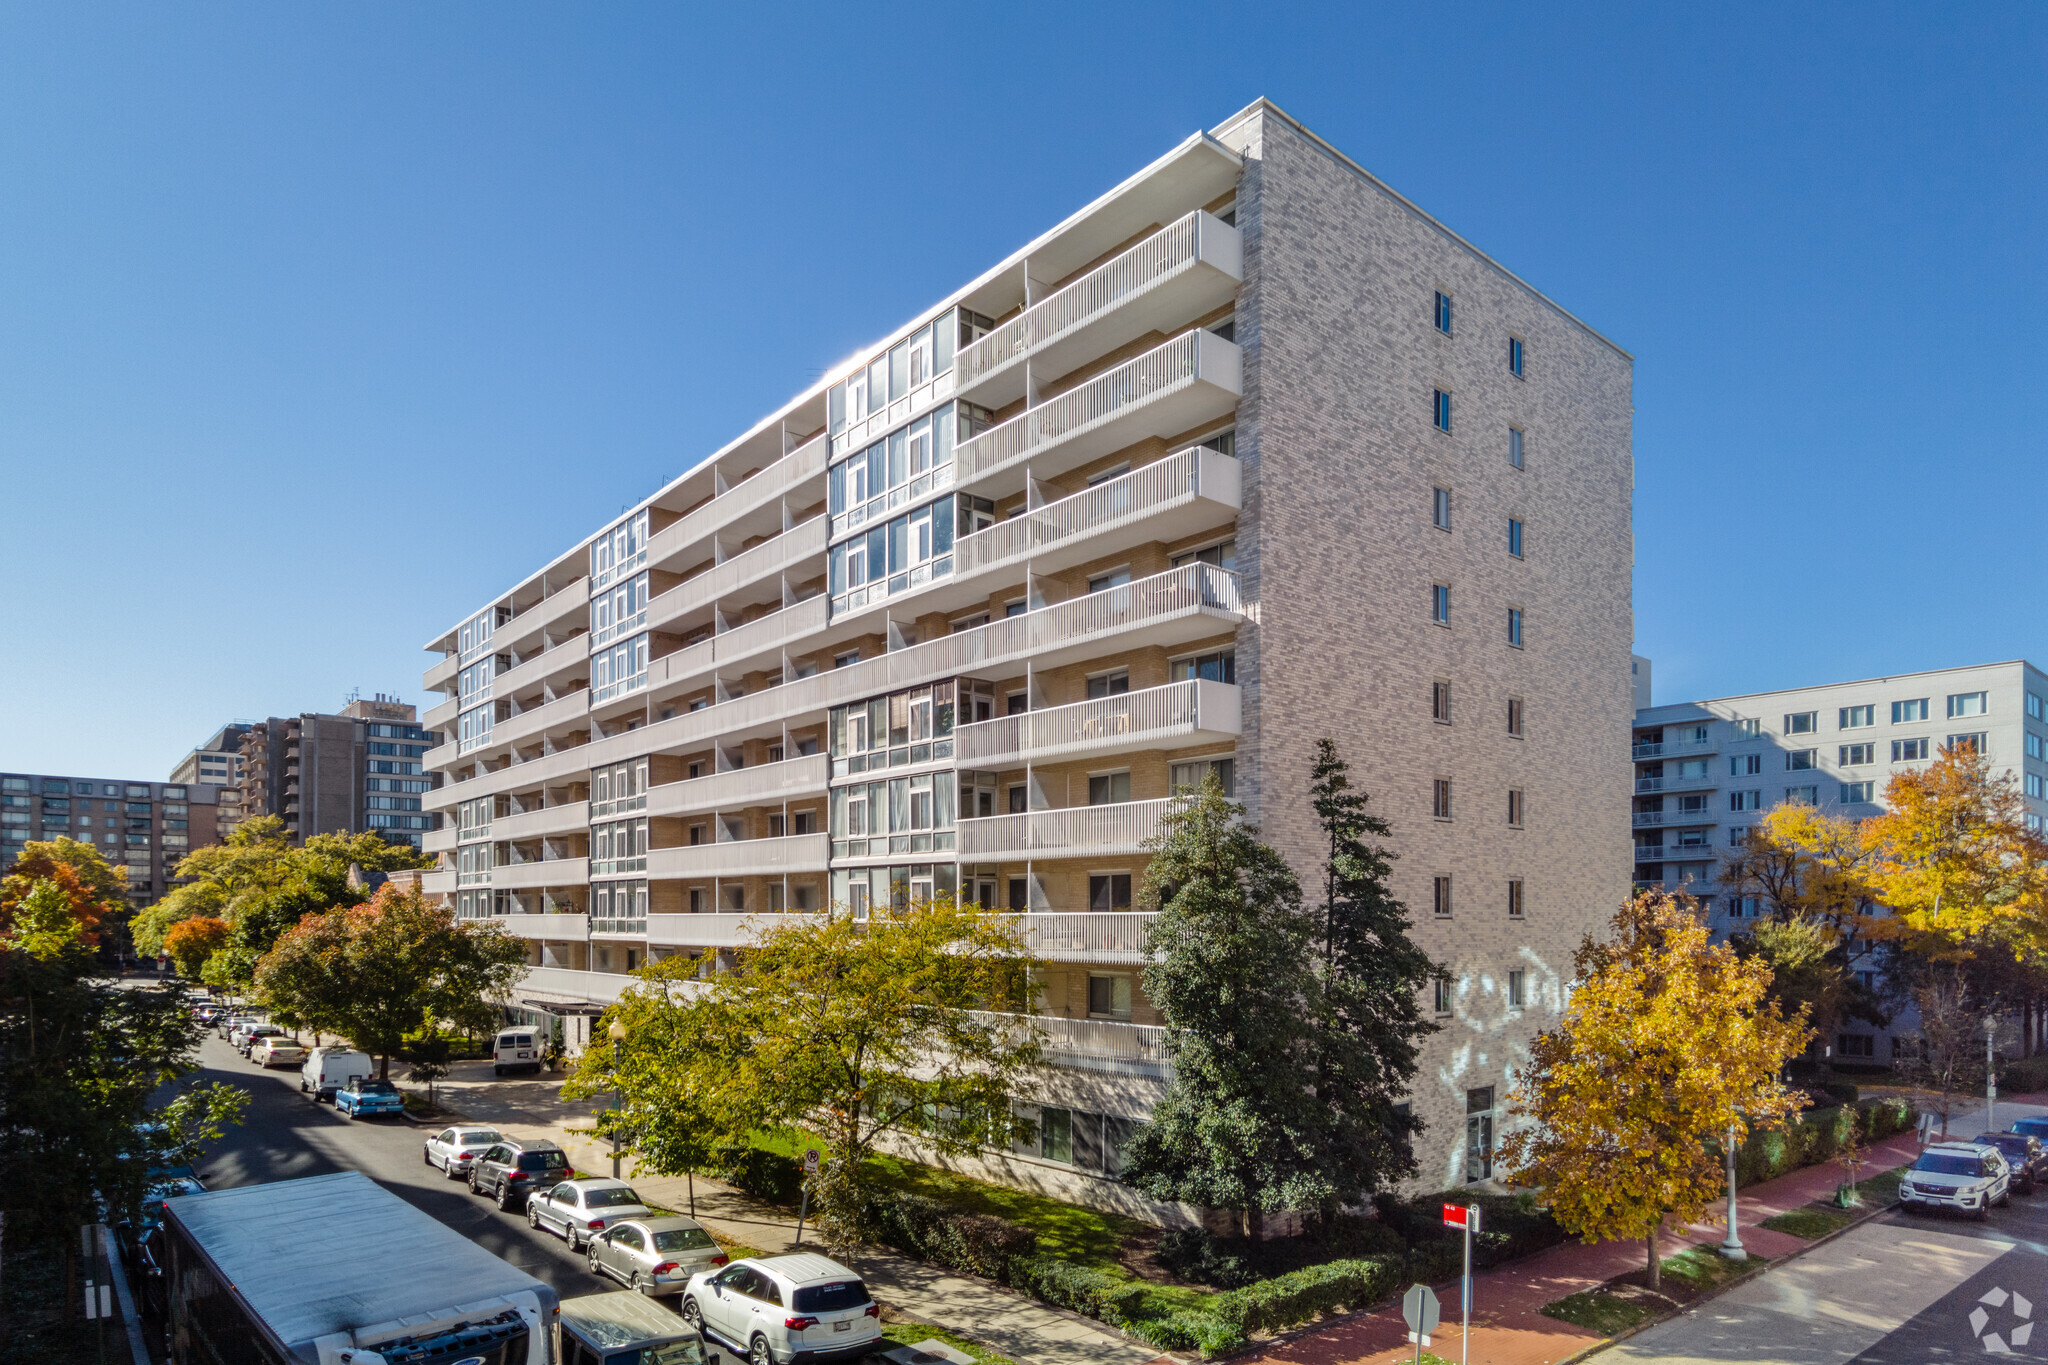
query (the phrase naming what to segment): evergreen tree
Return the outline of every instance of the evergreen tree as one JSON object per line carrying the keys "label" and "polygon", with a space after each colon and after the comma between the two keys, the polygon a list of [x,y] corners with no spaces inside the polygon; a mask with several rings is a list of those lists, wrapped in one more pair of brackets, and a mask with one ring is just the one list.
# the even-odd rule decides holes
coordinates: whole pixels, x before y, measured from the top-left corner
{"label": "evergreen tree", "polygon": [[1311,788],[1313,808],[1327,840],[1327,864],[1315,959],[1320,1008],[1316,1020],[1315,1092],[1327,1124],[1323,1169],[1336,1202],[1352,1204],[1417,1170],[1409,1145],[1421,1122],[1398,1108],[1416,1072],[1419,1041],[1438,1028],[1422,1015],[1421,991],[1441,970],[1407,937],[1408,913],[1387,884],[1394,855],[1377,842],[1391,834],[1389,822],[1367,812],[1367,794],[1353,789],[1333,740],[1318,740]]}
{"label": "evergreen tree", "polygon": [[1310,965],[1310,922],[1302,912],[1300,887],[1292,869],[1243,822],[1244,808],[1228,800],[1213,773],[1198,792],[1174,805],[1153,842],[1141,899],[1161,910],[1147,938],[1152,960],[1143,973],[1144,990],[1164,1017],[1175,1072],[1165,1095],[1125,1150],[1123,1180],[1154,1198],[1243,1211],[1245,1232],[1254,1234],[1263,1213],[1326,1206],[1338,1192],[1325,1169],[1324,1137],[1328,1127],[1312,1089],[1312,1032],[1317,983]]}

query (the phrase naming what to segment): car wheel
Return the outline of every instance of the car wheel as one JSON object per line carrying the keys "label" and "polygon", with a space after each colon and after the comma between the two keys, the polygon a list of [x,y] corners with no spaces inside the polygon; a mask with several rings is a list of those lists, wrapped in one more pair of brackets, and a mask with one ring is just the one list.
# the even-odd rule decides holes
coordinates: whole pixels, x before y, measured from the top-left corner
{"label": "car wheel", "polygon": [[757,1333],[752,1339],[748,1353],[749,1365],[775,1365],[773,1354],[766,1337]]}
{"label": "car wheel", "polygon": [[452,1158],[443,1163],[443,1170],[446,1178],[450,1180],[464,1179],[464,1173],[456,1170],[453,1166]]}
{"label": "car wheel", "polygon": [[432,1168],[434,1163],[430,1150],[423,1146],[423,1163]]}
{"label": "car wheel", "polygon": [[689,1327],[701,1335],[703,1331],[703,1324],[701,1310],[693,1297],[685,1293],[680,1311],[680,1315]]}
{"label": "car wheel", "polygon": [[496,1077],[501,1078],[505,1075],[503,1066],[499,1065],[500,1066],[494,1066],[494,1073]]}
{"label": "car wheel", "polygon": [[527,1220],[531,1229],[540,1230],[541,1224],[537,1208],[533,1202],[529,1201],[527,1212]]}
{"label": "car wheel", "polygon": [[501,1212],[512,1212],[515,1204],[509,1182],[497,1192],[496,1198],[497,1206]]}
{"label": "car wheel", "polygon": [[644,1278],[636,1274],[632,1287],[643,1296],[652,1297],[655,1292],[655,1286],[650,1278]]}
{"label": "car wheel", "polygon": [[571,1226],[564,1224],[563,1237],[571,1252],[581,1251],[590,1244]]}
{"label": "car wheel", "polygon": [[2002,1192],[1996,1202],[1997,1206],[2002,1208],[2010,1206],[2012,1192],[2009,1185],[2006,1190]]}
{"label": "car wheel", "polygon": [[592,1244],[587,1253],[587,1265],[591,1275],[603,1277],[605,1273],[598,1256],[596,1247]]}
{"label": "car wheel", "polygon": [[475,1170],[473,1165],[468,1176],[467,1183],[471,1193],[474,1195],[480,1195],[482,1191],[479,1186]]}

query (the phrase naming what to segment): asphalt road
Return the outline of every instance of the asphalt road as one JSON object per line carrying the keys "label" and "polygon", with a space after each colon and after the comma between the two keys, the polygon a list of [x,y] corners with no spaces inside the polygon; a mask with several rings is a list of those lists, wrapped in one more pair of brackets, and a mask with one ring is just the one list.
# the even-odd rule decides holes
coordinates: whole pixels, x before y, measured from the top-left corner
{"label": "asphalt road", "polygon": [[[523,1215],[500,1213],[494,1204],[469,1193],[466,1181],[449,1180],[439,1169],[423,1164],[423,1141],[434,1129],[395,1119],[349,1120],[300,1093],[296,1069],[260,1070],[209,1030],[201,1049],[202,1071],[194,1081],[230,1081],[252,1096],[241,1126],[231,1129],[197,1167],[208,1189],[227,1188],[358,1169],[401,1198],[554,1288],[563,1298],[610,1291],[620,1286],[588,1272],[583,1255],[571,1253],[561,1239],[528,1228]],[[317,1238],[320,1229],[310,1228],[306,1235]]]}

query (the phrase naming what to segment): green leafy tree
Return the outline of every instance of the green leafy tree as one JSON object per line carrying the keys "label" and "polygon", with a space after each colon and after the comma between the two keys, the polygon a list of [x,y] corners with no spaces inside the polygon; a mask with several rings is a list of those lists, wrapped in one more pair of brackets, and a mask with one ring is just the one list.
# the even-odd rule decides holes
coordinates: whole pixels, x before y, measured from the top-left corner
{"label": "green leafy tree", "polygon": [[1322,1171],[1331,1186],[1322,1209],[1328,1214],[1338,1203],[1355,1205],[1374,1192],[1416,1172],[1410,1143],[1422,1126],[1401,1107],[1416,1072],[1419,1041],[1437,1029],[1422,1013],[1422,991],[1442,970],[1408,938],[1409,916],[1389,885],[1393,855],[1379,842],[1391,834],[1391,825],[1367,811],[1367,794],[1354,789],[1333,740],[1318,741],[1310,797],[1327,846],[1323,902],[1315,914],[1315,961],[1320,1009],[1316,1015],[1314,1093],[1323,1110]]}
{"label": "green leafy tree", "polygon": [[97,931],[103,922],[115,919],[125,911],[125,873],[112,868],[93,846],[63,836],[53,841],[30,841],[0,880],[0,931],[4,931],[20,902],[45,881],[55,885],[64,896],[83,943],[90,947],[97,943]]}
{"label": "green leafy tree", "polygon": [[1175,1072],[1165,1094],[1125,1149],[1123,1179],[1153,1198],[1240,1210],[1246,1234],[1255,1235],[1264,1213],[1324,1207],[1338,1198],[1340,1182],[1325,1169],[1326,1111],[1314,1092],[1315,1021],[1318,986],[1310,955],[1311,922],[1302,911],[1299,883],[1283,858],[1262,842],[1212,774],[1197,792],[1174,805],[1154,840],[1140,899],[1160,907],[1147,939],[1152,960],[1143,973],[1144,991],[1164,1017]]}
{"label": "green leafy tree", "polygon": [[[710,1141],[741,1144],[754,1131],[822,1136],[828,1161],[811,1188],[823,1235],[843,1246],[862,1238],[865,1166],[882,1141],[905,1136],[946,1155],[1007,1146],[1033,1129],[1011,1107],[1018,1082],[1039,1057],[1038,1037],[1027,1016],[1016,1015],[1034,962],[1022,951],[1014,925],[943,898],[857,920],[844,913],[797,925],[765,921],[759,942],[739,951],[737,968],[699,984],[689,959],[669,957],[640,970],[644,983],[609,1009],[563,1093],[574,1096],[621,1094],[626,1102],[616,1117],[600,1117],[601,1131],[617,1130],[644,1164],[665,1174],[686,1173],[702,1163]],[[623,1043],[608,1041],[614,1020],[627,1030]]]}

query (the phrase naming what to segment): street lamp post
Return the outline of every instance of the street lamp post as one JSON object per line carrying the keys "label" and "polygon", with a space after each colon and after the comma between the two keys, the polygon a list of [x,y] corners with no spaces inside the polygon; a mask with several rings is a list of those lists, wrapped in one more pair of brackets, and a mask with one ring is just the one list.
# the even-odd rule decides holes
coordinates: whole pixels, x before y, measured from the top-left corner
{"label": "street lamp post", "polygon": [[1737,1127],[1733,1124],[1728,1126],[1724,1149],[1726,1161],[1727,1235],[1719,1250],[1725,1258],[1736,1261],[1746,1260],[1748,1254],[1739,1237],[1736,1164]]}
{"label": "street lamp post", "polygon": [[1996,1027],[1996,1017],[1987,1015],[1984,1023],[1986,1039],[1986,1087],[1987,1107],[1985,1121],[1985,1132],[1997,1132],[1995,1121],[1995,1107],[1997,1095],[1996,1076],[1994,1070],[1994,1043]]}
{"label": "street lamp post", "polygon": [[[620,1167],[619,1135],[616,1112],[623,1107],[622,1091],[619,1087],[617,1073],[615,1065],[614,1119],[611,1134],[611,1155],[612,1177],[616,1179],[620,1178]],[[609,1025],[608,1034],[615,1049],[626,1040],[627,1030],[622,1021],[616,1019]]]}

